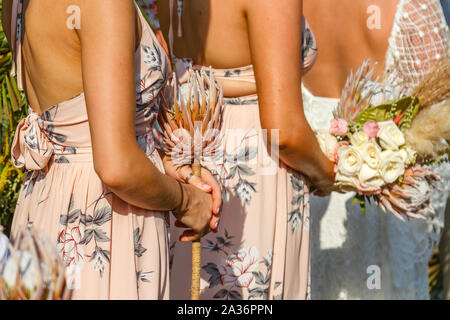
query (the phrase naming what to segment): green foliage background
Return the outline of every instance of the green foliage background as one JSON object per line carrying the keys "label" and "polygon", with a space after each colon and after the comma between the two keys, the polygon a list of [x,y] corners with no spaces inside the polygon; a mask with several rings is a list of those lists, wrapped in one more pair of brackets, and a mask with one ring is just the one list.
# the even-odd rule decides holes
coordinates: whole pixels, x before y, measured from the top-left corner
{"label": "green foliage background", "polygon": [[25,97],[17,88],[17,83],[15,77],[10,77],[10,72],[12,61],[11,54],[6,37],[1,26],[1,15],[2,1],[0,0],[0,90],[1,94],[0,109],[0,203],[0,224],[5,227],[7,236],[9,233],[14,211],[23,178],[22,171],[14,167],[11,162],[10,149],[16,127],[20,120],[27,115],[27,105]]}

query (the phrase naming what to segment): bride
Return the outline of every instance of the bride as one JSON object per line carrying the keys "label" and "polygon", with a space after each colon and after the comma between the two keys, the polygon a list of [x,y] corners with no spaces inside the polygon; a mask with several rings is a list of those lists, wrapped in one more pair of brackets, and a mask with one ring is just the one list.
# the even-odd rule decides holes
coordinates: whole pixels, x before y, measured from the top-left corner
{"label": "bride", "polygon": [[[426,221],[410,221],[405,223],[373,206],[368,207],[364,216],[358,205],[349,204],[354,194],[333,194],[326,198],[311,197],[312,232],[311,243],[312,264],[311,269],[311,299],[429,299],[427,269],[434,246],[438,243],[448,191],[448,183],[446,193],[435,192],[434,206],[438,216]],[[347,76],[351,70],[355,71],[365,58],[380,62],[376,70],[379,74],[391,70],[402,85],[411,88],[430,71],[432,66],[443,52],[448,41],[448,30],[439,0],[384,0],[375,2],[366,0],[358,1],[344,0],[330,12],[329,8],[335,4],[332,0],[304,1],[304,10],[318,39],[319,54],[317,64],[303,80],[304,107],[306,115],[313,129],[325,129],[332,117],[331,111],[336,105]],[[450,176],[450,165],[438,167],[441,177]],[[339,24],[339,32],[334,31]]]}

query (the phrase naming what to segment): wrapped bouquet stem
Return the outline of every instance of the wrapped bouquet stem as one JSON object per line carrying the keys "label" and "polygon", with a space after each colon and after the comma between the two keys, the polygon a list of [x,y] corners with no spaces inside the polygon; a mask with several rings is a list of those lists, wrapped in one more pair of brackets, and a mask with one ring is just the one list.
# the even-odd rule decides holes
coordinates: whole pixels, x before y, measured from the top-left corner
{"label": "wrapped bouquet stem", "polygon": [[[194,176],[201,177],[201,169],[204,164],[209,161],[220,148],[221,136],[220,129],[223,106],[223,94],[210,68],[208,76],[204,70],[197,71],[189,69],[189,81],[185,84],[179,84],[174,73],[167,96],[168,99],[163,107],[160,120],[164,130],[164,144],[165,152],[169,155],[176,166],[191,165]],[[200,240],[192,242],[192,265],[191,300],[198,300],[200,296],[201,245]]]}

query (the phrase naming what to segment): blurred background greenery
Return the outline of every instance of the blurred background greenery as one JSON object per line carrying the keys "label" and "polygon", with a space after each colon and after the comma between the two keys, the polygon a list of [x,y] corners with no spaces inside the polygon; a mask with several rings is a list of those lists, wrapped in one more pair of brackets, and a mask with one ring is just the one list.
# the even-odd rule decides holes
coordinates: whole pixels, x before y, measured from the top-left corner
{"label": "blurred background greenery", "polygon": [[[17,85],[15,77],[10,77],[10,72],[12,61],[11,54],[6,37],[1,27],[0,30],[0,88],[1,92],[0,111],[0,205],[0,224],[4,226],[6,230],[6,234],[9,234],[13,214],[18,195],[23,178],[23,173],[11,164],[10,149],[16,126],[22,118],[26,116],[27,108],[27,104],[24,94],[17,89]],[[1,21],[1,13],[2,1],[0,0],[0,23]]]}

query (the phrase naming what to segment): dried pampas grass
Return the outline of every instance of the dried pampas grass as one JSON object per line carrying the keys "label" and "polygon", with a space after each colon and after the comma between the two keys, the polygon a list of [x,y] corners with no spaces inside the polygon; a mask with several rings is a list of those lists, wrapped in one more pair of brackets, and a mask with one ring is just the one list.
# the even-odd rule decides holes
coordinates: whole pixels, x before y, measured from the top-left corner
{"label": "dried pampas grass", "polygon": [[421,110],[413,120],[410,128],[406,129],[404,133],[407,145],[415,150],[422,159],[435,158],[449,152],[450,132],[450,98],[447,98],[445,101],[435,104],[430,107]]}
{"label": "dried pampas grass", "polygon": [[421,105],[421,109],[429,107],[434,105],[449,98],[450,98],[450,54],[447,54],[443,57],[442,57],[436,65],[433,71],[428,74],[412,92],[412,96],[417,97],[419,100]]}

